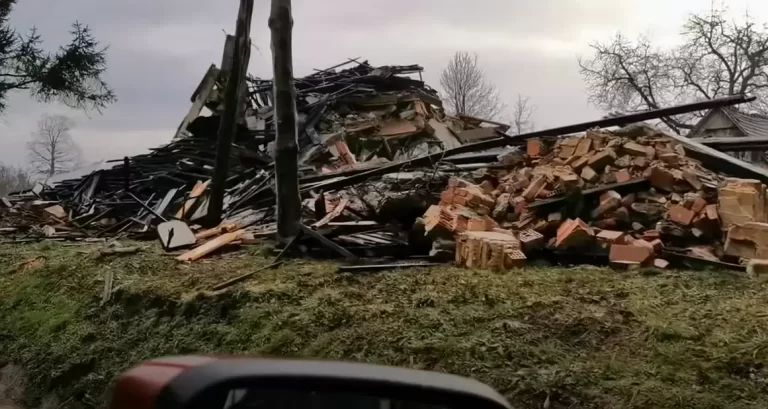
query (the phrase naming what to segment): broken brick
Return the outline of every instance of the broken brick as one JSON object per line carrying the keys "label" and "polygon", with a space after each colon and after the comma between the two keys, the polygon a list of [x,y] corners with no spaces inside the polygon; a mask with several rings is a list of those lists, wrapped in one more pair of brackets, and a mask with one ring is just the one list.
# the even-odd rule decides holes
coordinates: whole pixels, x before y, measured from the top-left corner
{"label": "broken brick", "polygon": [[637,157],[632,161],[632,165],[638,168],[646,168],[648,165],[648,159],[645,157]]}
{"label": "broken brick", "polygon": [[612,262],[618,262],[643,264],[649,261],[653,254],[650,248],[632,245],[615,244],[610,247],[609,260]]}
{"label": "broken brick", "polygon": [[595,219],[599,218],[605,214],[614,210],[620,207],[621,202],[619,198],[613,197],[608,197],[602,201],[596,209],[592,211],[591,216]]}
{"label": "broken brick", "polygon": [[657,166],[650,168],[651,171],[650,176],[650,182],[653,187],[669,192],[673,191],[673,189],[675,182],[675,178],[672,172]]}
{"label": "broken brick", "polygon": [[691,207],[691,209],[694,213],[698,214],[705,210],[708,204],[706,200],[700,197],[698,197],[694,202]]}
{"label": "broken brick", "polygon": [[571,163],[571,167],[576,171],[580,170],[587,165],[590,159],[591,159],[591,155],[587,154]]}
{"label": "broken brick", "polygon": [[540,233],[532,229],[528,229],[523,231],[519,234],[519,239],[521,243],[522,247],[525,252],[528,252],[540,249],[544,246],[544,236]]}
{"label": "broken brick", "polygon": [[755,258],[762,259],[768,259],[768,223],[750,222],[742,225],[734,225],[728,229],[725,247],[725,254],[736,257],[751,259]]}
{"label": "broken brick", "polygon": [[694,216],[697,215],[693,211],[679,205],[675,205],[670,208],[669,213],[669,220],[684,226],[689,226],[693,221]]}
{"label": "broken brick", "polygon": [[613,244],[625,244],[626,234],[620,231],[607,230],[603,230],[597,234],[596,238],[600,247],[605,249],[609,248]]}
{"label": "broken brick", "polygon": [[580,139],[578,144],[576,147],[574,154],[576,156],[582,156],[586,155],[590,152],[592,145],[592,140],[588,138],[584,138]]}
{"label": "broken brick", "polygon": [[583,247],[588,245],[594,240],[594,233],[592,229],[581,220],[577,218],[578,219],[569,219],[561,225],[557,232],[557,239],[555,245],[555,247],[562,249]]}
{"label": "broken brick", "polygon": [[574,156],[576,148],[575,147],[565,146],[561,147],[561,148],[558,156],[563,159],[569,158],[573,156]]}
{"label": "broken brick", "polygon": [[537,194],[546,186],[547,182],[546,178],[542,176],[538,176],[540,177],[535,178],[526,189],[523,194],[523,196],[526,200],[531,201],[536,198]]}
{"label": "broken brick", "polygon": [[505,268],[524,268],[527,263],[527,258],[524,253],[519,250],[508,250],[503,253],[505,258],[503,263]]}
{"label": "broken brick", "polygon": [[628,154],[633,156],[646,157],[647,153],[646,147],[634,142],[630,142],[623,145],[623,150]]}
{"label": "broken brick", "polygon": [[647,241],[642,239],[636,239],[632,244],[633,246],[637,246],[646,248],[650,250],[651,252],[655,252],[655,248],[654,245]]}
{"label": "broken brick", "polygon": [[666,153],[659,156],[659,159],[666,163],[666,164],[674,166],[678,165],[680,161],[680,156],[675,153]]}
{"label": "broken brick", "polygon": [[622,170],[618,172],[615,174],[616,180],[617,182],[621,183],[630,181],[632,179],[632,175],[630,173],[627,169],[622,169]]}
{"label": "broken brick", "polygon": [[581,178],[590,183],[594,183],[599,177],[599,175],[589,166],[584,166],[581,173]]}
{"label": "broken brick", "polygon": [[593,170],[598,171],[611,164],[616,160],[617,156],[614,150],[610,148],[605,148],[590,158],[588,164]]}
{"label": "broken brick", "polygon": [[527,139],[527,152],[528,156],[535,157],[540,157],[546,155],[546,149],[542,141],[539,138]]}
{"label": "broken brick", "polygon": [[724,186],[718,189],[718,212],[724,228],[727,228],[733,225],[742,224],[749,222],[766,222],[768,209],[766,209],[766,201],[768,197],[765,186],[756,180],[742,179],[729,179]]}
{"label": "broken brick", "polygon": [[697,191],[702,189],[703,185],[698,176],[693,172],[689,170],[684,170],[683,173],[683,178]]}
{"label": "broken brick", "polygon": [[574,187],[579,185],[580,178],[576,174],[570,173],[569,174],[561,175],[560,178],[560,182],[561,180],[563,186],[570,187]]}

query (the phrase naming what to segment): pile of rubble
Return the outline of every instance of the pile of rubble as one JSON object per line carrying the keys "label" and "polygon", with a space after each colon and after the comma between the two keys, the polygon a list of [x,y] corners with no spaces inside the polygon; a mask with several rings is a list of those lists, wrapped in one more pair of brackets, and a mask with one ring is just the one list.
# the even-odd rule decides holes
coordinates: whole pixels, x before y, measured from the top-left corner
{"label": "pile of rubble", "polygon": [[[765,203],[768,172],[683,137],[665,134],[642,124],[607,132],[609,127],[746,102],[748,98],[736,96],[512,136],[506,134],[509,125],[478,118],[446,115],[436,91],[422,81],[420,65],[376,67],[353,59],[295,80],[298,116],[299,188],[304,207],[300,235],[280,249],[278,259],[291,252],[314,257],[342,256],[350,262],[340,270],[355,271],[422,265],[453,259],[461,266],[497,269],[521,267],[533,260],[555,260],[560,263],[609,263],[617,267],[685,265],[696,262],[743,270],[743,259],[768,258],[768,207]],[[146,154],[121,159],[89,174],[0,198],[0,235],[14,243],[44,240],[103,241],[114,238],[157,239],[183,262],[198,260],[223,249],[256,243],[275,234],[275,197],[273,153],[275,126],[271,80],[249,78],[229,155],[222,218],[209,216],[210,191],[217,159],[217,136],[222,116],[222,96],[229,73],[212,65],[191,97],[192,105],[171,142]]]}
{"label": "pile of rubble", "polygon": [[651,127],[633,126],[614,132],[591,130],[582,135],[552,140],[528,139],[526,154],[506,156],[500,163],[504,166],[477,170],[470,180],[452,178],[440,197],[440,203],[429,208],[423,218],[426,231],[433,236],[456,241],[455,260],[458,265],[494,269],[506,269],[525,265],[527,257],[556,254],[561,258],[606,257],[612,266],[623,269],[651,265],[665,269],[674,261],[697,259],[722,267],[736,268],[743,259],[768,257],[768,224],[765,186],[758,180],[730,179],[703,166],[699,161],[689,158],[682,144]]}
{"label": "pile of rubble", "polygon": [[[100,240],[113,237],[152,238],[160,236],[165,249],[174,250],[199,245],[236,226],[237,238],[246,233],[267,235],[273,232],[274,200],[272,146],[275,134],[270,80],[248,78],[248,94],[231,148],[224,206],[224,221],[213,229],[203,230],[208,214],[208,197],[216,159],[216,138],[221,118],[223,88],[227,76],[212,65],[191,97],[192,106],[172,142],[144,154],[106,162],[109,166],[78,178],[60,181],[53,186],[38,185],[32,190],[11,195],[0,202],[0,234],[17,242],[45,240]],[[496,137],[509,127],[468,117],[457,118],[446,115],[436,91],[411,75],[421,75],[422,68],[418,65],[373,67],[366,62],[350,61],[296,80],[296,100],[299,118],[300,183],[307,189],[338,176],[353,174],[390,163],[458,147],[463,144]],[[176,220],[187,225],[176,224],[171,236],[155,226]],[[213,114],[201,115],[205,107]]]}

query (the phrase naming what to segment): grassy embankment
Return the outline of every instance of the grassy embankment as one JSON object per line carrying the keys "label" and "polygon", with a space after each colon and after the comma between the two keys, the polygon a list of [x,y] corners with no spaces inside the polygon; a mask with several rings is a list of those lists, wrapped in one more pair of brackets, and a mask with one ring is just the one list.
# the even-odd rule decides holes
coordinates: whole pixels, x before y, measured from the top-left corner
{"label": "grassy embankment", "polygon": [[[601,269],[529,269],[504,273],[461,270],[449,267],[358,276],[336,274],[331,264],[301,261],[262,273],[232,291],[214,295],[200,290],[268,263],[257,251],[181,266],[150,243],[141,254],[100,258],[79,252],[83,248],[49,244],[17,246],[0,244],[0,357],[23,367],[28,375],[27,407],[38,407],[43,396],[57,395],[63,407],[102,407],[116,375],[137,362],[162,355],[200,353],[238,353],[279,356],[306,356],[371,362],[448,372],[474,377],[493,386],[522,408],[540,408],[549,396],[550,408],[766,408],[768,393],[768,285],[713,272],[618,273]],[[110,302],[100,305],[106,273],[112,273],[116,290]]]}

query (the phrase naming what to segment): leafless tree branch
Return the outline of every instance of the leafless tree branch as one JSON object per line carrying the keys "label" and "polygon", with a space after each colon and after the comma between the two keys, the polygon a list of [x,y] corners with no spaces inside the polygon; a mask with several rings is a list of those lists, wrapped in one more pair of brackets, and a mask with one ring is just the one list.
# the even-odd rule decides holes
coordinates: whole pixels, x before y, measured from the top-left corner
{"label": "leafless tree branch", "polygon": [[444,92],[443,100],[447,103],[449,112],[459,115],[468,115],[492,120],[497,118],[506,108],[496,87],[485,78],[485,74],[478,64],[478,55],[465,52],[457,52],[441,74],[440,83]]}
{"label": "leafless tree branch", "polygon": [[[592,43],[593,54],[590,59],[579,58],[580,69],[590,95],[590,101],[601,108],[611,111],[644,110],[743,93],[757,96],[759,100],[768,96],[768,28],[764,25],[759,25],[749,19],[745,22],[729,22],[722,10],[715,10],[709,15],[691,15],[683,26],[683,45],[670,50],[662,50],[655,47],[643,36],[633,43],[620,34],[607,43]],[[663,123],[675,132],[691,129],[701,113],[691,115],[662,118]],[[748,111],[766,113],[765,104],[757,102],[745,107]]]}
{"label": "leafless tree branch", "polygon": [[60,115],[44,115],[37,123],[38,128],[27,145],[30,163],[36,171],[49,177],[53,175],[71,170],[80,163],[81,155],[80,149],[70,135],[70,130],[74,127],[74,123],[70,118]]}
{"label": "leafless tree branch", "polygon": [[530,98],[520,95],[519,94],[514,106],[512,126],[515,133],[519,135],[520,134],[533,131],[535,127],[532,117],[536,109],[536,107],[530,104]]}

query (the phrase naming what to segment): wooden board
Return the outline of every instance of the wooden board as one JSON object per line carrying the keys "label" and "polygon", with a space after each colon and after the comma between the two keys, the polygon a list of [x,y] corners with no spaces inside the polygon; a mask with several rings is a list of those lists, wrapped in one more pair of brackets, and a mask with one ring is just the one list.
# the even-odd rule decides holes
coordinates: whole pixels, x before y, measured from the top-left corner
{"label": "wooden board", "polygon": [[212,253],[219,249],[240,239],[240,238],[246,231],[241,229],[234,232],[224,234],[214,239],[207,242],[200,246],[177,257],[177,261],[188,262],[195,261]]}
{"label": "wooden board", "polygon": [[239,227],[235,224],[226,224],[221,226],[214,228],[202,231],[195,234],[195,237],[198,241],[202,240],[206,240],[223,234],[229,232],[236,230]]}
{"label": "wooden board", "polygon": [[343,197],[335,208],[324,217],[320,220],[313,224],[311,227],[316,228],[322,227],[341,215],[344,210],[349,202],[349,198]]}
{"label": "wooden board", "polygon": [[178,220],[184,218],[195,204],[200,196],[202,196],[206,191],[211,181],[209,180],[204,182],[199,182],[195,185],[190,193],[189,198],[182,207],[176,214],[175,216]]}

